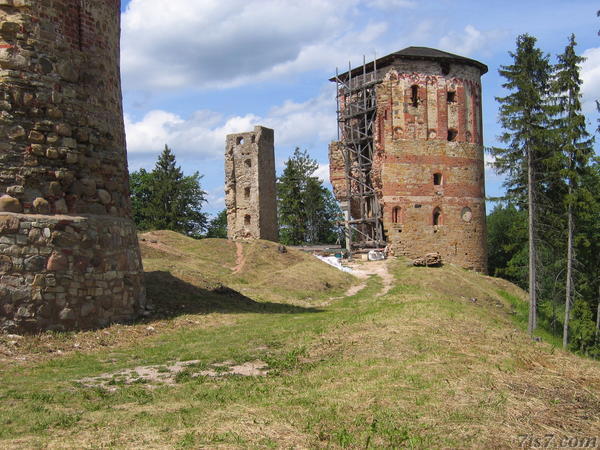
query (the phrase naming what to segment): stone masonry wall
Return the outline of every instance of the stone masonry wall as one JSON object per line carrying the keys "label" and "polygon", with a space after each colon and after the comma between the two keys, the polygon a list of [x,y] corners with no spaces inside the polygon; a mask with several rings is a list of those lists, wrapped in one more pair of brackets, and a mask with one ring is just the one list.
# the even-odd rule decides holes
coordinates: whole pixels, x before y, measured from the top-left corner
{"label": "stone masonry wall", "polygon": [[144,306],[143,273],[130,208],[119,67],[120,0],[0,0],[0,224],[0,257],[3,261],[0,268],[0,329],[60,329],[92,327],[135,316]]}
{"label": "stone masonry wall", "polygon": [[225,171],[226,175],[226,202],[229,239],[264,239],[278,241],[274,147],[274,131],[257,125],[254,131],[228,135],[226,141]]}
{"label": "stone masonry wall", "polygon": [[[483,142],[481,100],[480,69],[466,64],[451,63],[444,68],[438,61],[408,60],[399,59],[386,67],[380,67],[378,71],[381,82],[377,87],[377,111],[373,134],[375,149],[372,182],[378,193],[383,212],[384,227],[388,240],[397,253],[413,257],[437,250],[445,261],[483,272],[487,271]],[[330,171],[335,193],[339,200],[345,200],[345,184],[340,146],[333,142],[330,146]],[[340,98],[340,104],[344,105],[345,99]]]}

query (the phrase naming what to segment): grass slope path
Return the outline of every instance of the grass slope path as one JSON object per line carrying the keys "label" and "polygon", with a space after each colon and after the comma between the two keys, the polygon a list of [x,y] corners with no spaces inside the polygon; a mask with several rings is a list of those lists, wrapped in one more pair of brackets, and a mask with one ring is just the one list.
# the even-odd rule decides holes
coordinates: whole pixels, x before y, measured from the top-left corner
{"label": "grass slope path", "polygon": [[[140,236],[149,295],[155,306],[153,314],[141,322],[85,332],[0,337],[0,448],[264,448],[500,448],[533,447],[550,439],[549,446],[600,443],[600,364],[562,351],[544,342],[532,342],[514,320],[525,295],[510,283],[450,266],[436,269],[407,267],[402,260],[393,260],[384,265],[394,279],[383,296],[384,282],[377,274],[368,277],[364,288],[350,297],[342,294],[360,281],[300,252],[278,253],[276,244],[261,241],[242,244],[246,263],[239,273],[234,273],[238,253],[235,243],[213,239],[197,241],[169,232],[155,232]],[[105,375],[102,386],[81,382]]]}

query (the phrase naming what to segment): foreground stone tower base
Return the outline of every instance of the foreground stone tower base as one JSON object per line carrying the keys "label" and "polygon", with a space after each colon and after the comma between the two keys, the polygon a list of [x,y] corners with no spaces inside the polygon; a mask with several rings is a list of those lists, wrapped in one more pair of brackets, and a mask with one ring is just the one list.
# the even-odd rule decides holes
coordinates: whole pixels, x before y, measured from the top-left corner
{"label": "foreground stone tower base", "polygon": [[264,239],[274,241],[278,241],[278,233],[274,147],[274,133],[272,129],[256,126],[254,131],[228,135],[226,142],[225,170],[226,174],[226,198],[228,233],[228,239]]}
{"label": "foreground stone tower base", "polygon": [[81,216],[14,214],[0,214],[0,296],[2,303],[0,326],[7,331],[25,331],[78,329],[102,326],[114,321],[126,320],[137,315],[144,306],[144,295],[142,270],[135,227],[130,219],[101,216]]}
{"label": "foreground stone tower base", "polygon": [[142,264],[130,207],[119,67],[120,0],[1,0],[0,8],[0,330],[13,331],[61,330],[97,327],[116,321],[134,318],[145,306]]}

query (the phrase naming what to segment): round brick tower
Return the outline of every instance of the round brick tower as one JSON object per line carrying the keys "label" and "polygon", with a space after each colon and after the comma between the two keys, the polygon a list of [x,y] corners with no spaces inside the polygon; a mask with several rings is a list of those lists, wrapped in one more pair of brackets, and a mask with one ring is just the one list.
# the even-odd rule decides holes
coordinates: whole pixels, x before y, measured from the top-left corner
{"label": "round brick tower", "polygon": [[487,270],[484,165],[480,76],[487,72],[487,67],[476,61],[430,48],[410,47],[389,56],[380,66],[382,83],[377,87],[377,116],[374,135],[376,154],[374,168],[382,198],[384,227],[388,239],[399,254],[415,257],[431,252],[440,252],[443,261],[484,272]]}
{"label": "round brick tower", "polygon": [[135,227],[131,218],[119,67],[120,0],[0,0],[0,330],[26,330],[90,328],[136,316],[145,306],[143,272]]}
{"label": "round brick tower", "polygon": [[[347,201],[347,193],[355,193],[356,180],[362,180],[365,192],[376,197],[379,213],[375,210],[362,213],[357,207],[362,198],[358,194],[351,198],[350,209],[352,218],[372,223],[381,221],[385,239],[398,254],[414,258],[430,252],[440,252],[443,261],[484,272],[487,268],[483,138],[481,98],[481,76],[488,71],[486,65],[471,59],[426,47],[410,47],[332,78],[338,85],[338,117],[341,140],[330,145],[330,177],[337,200]],[[358,141],[362,146],[359,169],[354,170],[359,157],[351,153],[349,167],[345,167],[344,149],[354,147]]]}

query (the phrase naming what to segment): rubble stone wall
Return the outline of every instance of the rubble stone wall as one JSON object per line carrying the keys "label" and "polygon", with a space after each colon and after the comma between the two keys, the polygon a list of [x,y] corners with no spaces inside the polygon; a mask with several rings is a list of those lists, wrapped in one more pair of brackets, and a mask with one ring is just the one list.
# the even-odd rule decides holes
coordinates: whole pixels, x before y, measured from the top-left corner
{"label": "rubble stone wall", "polygon": [[143,275],[130,207],[119,66],[120,0],[0,0],[0,219],[5,225],[0,232],[0,256],[4,262],[0,271],[0,327],[7,329],[63,329],[92,327],[134,316],[144,307]]}
{"label": "rubble stone wall", "polygon": [[226,199],[228,230],[228,239],[264,239],[274,241],[278,240],[274,146],[274,130],[260,126],[256,126],[253,131],[228,135],[226,141],[225,171],[226,175]]}

